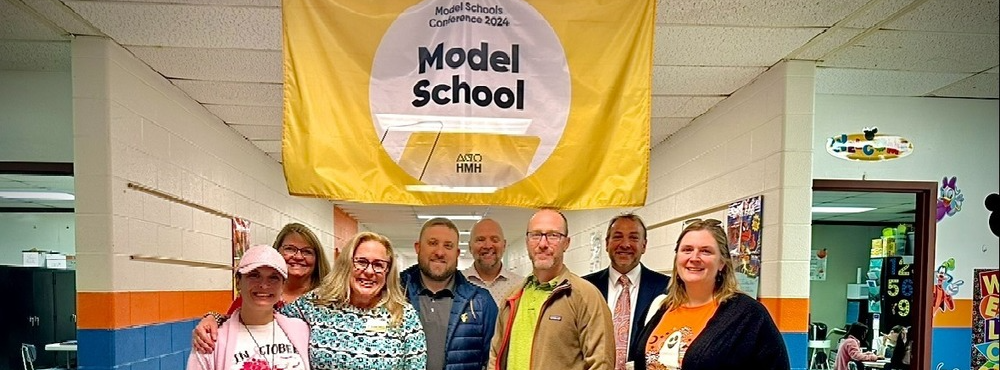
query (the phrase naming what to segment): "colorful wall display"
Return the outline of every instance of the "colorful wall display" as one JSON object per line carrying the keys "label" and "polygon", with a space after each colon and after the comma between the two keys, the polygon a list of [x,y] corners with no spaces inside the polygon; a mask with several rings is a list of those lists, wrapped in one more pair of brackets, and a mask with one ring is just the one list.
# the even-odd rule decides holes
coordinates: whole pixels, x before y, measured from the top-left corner
{"label": "colorful wall display", "polygon": [[981,370],[1000,368],[1000,270],[994,269],[974,269],[974,274],[977,283],[973,293],[972,333],[971,368]]}
{"label": "colorful wall display", "polygon": [[956,186],[957,177],[944,177],[939,192],[939,197],[937,201],[937,221],[940,222],[947,216],[953,216],[961,210],[964,197],[961,190]]}
{"label": "colorful wall display", "polygon": [[826,281],[827,265],[827,260],[828,252],[826,248],[819,250],[812,250],[810,261],[810,280],[817,281]]}
{"label": "colorful wall display", "polygon": [[567,7],[563,2],[506,0],[457,1],[445,0],[283,0],[284,114],[283,163],[289,191],[293,194],[363,202],[420,205],[467,204],[579,209],[644,205],[647,190],[652,73],[652,47],[656,0],[580,0]]}
{"label": "colorful wall display", "polygon": [[954,296],[958,294],[960,287],[964,284],[964,280],[956,280],[951,273],[956,267],[956,262],[954,258],[949,258],[938,267],[935,272],[935,276],[934,285],[932,289],[933,305],[932,312],[935,316],[938,312],[951,311],[955,310]]}
{"label": "colorful wall display", "polygon": [[727,232],[729,241],[728,245],[733,259],[737,278],[743,292],[753,297],[758,297],[761,261],[761,239],[762,209],[763,205],[762,196],[757,196],[731,203],[727,211]]}
{"label": "colorful wall display", "polygon": [[881,161],[897,159],[905,157],[913,152],[913,146],[909,139],[899,136],[877,134],[878,127],[866,128],[860,133],[844,133],[828,138],[826,146],[827,152],[831,155],[838,158],[855,161]]}
{"label": "colorful wall display", "polygon": [[[250,246],[250,238],[249,234],[250,230],[250,221],[242,218],[234,217],[231,219],[232,231],[232,245],[233,269],[235,270],[244,253]],[[236,288],[235,275],[233,278],[233,287],[234,299],[239,296]]]}

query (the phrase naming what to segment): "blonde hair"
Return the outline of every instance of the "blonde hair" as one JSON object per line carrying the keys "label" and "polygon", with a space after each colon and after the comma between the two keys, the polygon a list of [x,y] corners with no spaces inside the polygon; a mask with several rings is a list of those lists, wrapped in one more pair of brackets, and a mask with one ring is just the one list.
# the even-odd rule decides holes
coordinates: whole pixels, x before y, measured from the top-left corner
{"label": "blonde hair", "polygon": [[370,232],[360,232],[349,241],[335,260],[333,271],[324,278],[322,282],[315,290],[315,297],[312,302],[318,305],[331,305],[342,307],[350,305],[351,289],[351,282],[355,269],[353,262],[356,250],[362,244],[369,241],[376,241],[384,246],[390,262],[385,272],[385,284],[380,295],[379,304],[384,304],[390,313],[392,325],[400,325],[403,320],[403,311],[407,301],[402,292],[399,274],[394,259],[394,255],[390,240],[384,236]]}
{"label": "blonde hair", "polygon": [[319,286],[322,281],[330,271],[330,265],[320,242],[316,235],[308,228],[304,225],[299,223],[289,223],[282,228],[275,239],[273,247],[280,252],[285,238],[290,234],[295,233],[301,236],[315,251],[315,258],[314,267],[311,276],[310,290]]}
{"label": "blonde hair", "polygon": [[714,297],[719,305],[740,292],[734,269],[734,265],[727,244],[726,234],[719,220],[711,219],[704,220],[696,219],[689,222],[678,237],[675,248],[674,267],[671,276],[672,280],[663,304],[668,310],[676,309],[690,300],[687,294],[685,285],[678,275],[676,264],[678,258],[676,253],[684,236],[688,233],[694,231],[708,231],[716,242],[723,265],[722,270],[718,272],[715,278]]}

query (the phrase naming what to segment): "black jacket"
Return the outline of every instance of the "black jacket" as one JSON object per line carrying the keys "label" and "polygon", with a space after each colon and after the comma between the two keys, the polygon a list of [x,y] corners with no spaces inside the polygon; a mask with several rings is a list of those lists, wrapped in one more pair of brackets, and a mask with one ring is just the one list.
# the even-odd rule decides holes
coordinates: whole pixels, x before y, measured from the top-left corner
{"label": "black jacket", "polygon": [[[632,310],[632,325],[630,338],[629,349],[634,345],[643,327],[647,313],[653,301],[658,295],[665,294],[667,286],[669,285],[670,277],[661,273],[651,270],[640,264],[640,276],[636,306]],[[609,268],[608,268],[583,276],[583,279],[587,280],[597,287],[606,300],[608,300]]]}
{"label": "black jacket", "polygon": [[[785,343],[773,320],[764,306],[754,299],[744,294],[738,294],[721,304],[702,332],[693,341],[685,354],[682,366],[683,370],[720,369],[790,369],[790,363]],[[659,323],[666,311],[662,306],[643,329],[638,344],[632,347],[628,359],[634,362],[635,370],[646,370],[645,345],[638,345],[648,341],[652,332]]]}

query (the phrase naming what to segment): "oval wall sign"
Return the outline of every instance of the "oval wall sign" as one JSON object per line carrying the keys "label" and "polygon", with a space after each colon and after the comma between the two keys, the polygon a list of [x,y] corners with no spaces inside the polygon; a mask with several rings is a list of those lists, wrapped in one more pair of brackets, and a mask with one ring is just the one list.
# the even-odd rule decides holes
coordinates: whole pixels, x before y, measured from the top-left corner
{"label": "oval wall sign", "polygon": [[907,139],[901,136],[879,135],[867,130],[867,133],[841,134],[828,139],[826,149],[829,154],[835,157],[847,160],[860,161],[882,161],[902,158],[912,153],[913,149],[912,143]]}

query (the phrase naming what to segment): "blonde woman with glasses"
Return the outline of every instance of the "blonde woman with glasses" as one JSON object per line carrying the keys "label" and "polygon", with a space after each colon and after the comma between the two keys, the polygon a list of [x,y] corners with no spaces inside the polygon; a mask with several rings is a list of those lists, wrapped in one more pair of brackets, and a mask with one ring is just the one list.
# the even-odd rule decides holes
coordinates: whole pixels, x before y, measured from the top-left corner
{"label": "blonde woman with glasses", "polygon": [[687,221],[677,241],[671,282],[667,294],[655,300],[642,333],[630,352],[629,359],[637,370],[654,369],[681,369],[685,370],[750,368],[771,369],[790,369],[790,363],[783,339],[773,320],[763,305],[739,291],[725,232],[719,220],[710,219],[704,220],[697,219]]}
{"label": "blonde woman with glasses", "polygon": [[318,370],[351,370],[374,369],[399,370],[424,370],[426,365],[426,341],[421,323],[416,311],[403,294],[391,244],[384,236],[369,232],[361,232],[354,236],[342,249],[334,264],[333,270],[316,289],[283,306],[279,312],[289,317],[304,320],[310,329],[309,358],[310,368]]}

